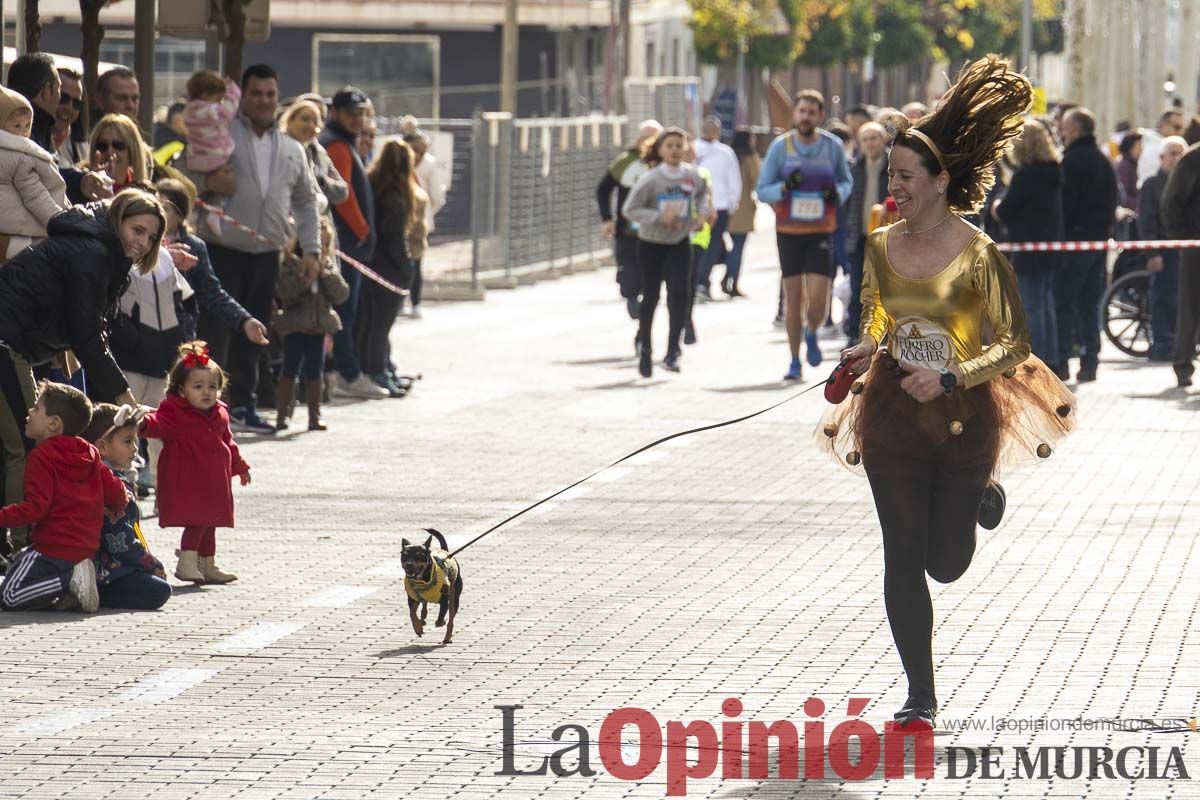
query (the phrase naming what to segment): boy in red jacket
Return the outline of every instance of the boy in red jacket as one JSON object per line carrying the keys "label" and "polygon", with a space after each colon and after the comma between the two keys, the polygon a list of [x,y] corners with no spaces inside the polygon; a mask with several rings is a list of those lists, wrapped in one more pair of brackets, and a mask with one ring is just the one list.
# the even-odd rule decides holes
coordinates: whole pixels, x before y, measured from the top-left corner
{"label": "boy in red jacket", "polygon": [[75,599],[86,613],[96,612],[99,602],[93,558],[99,546],[100,532],[106,507],[116,515],[123,513],[128,500],[125,486],[103,463],[95,447],[78,436],[90,423],[92,408],[86,396],[71,386],[42,381],[37,401],[29,413],[24,434],[38,444],[28,458],[24,478],[24,501],[0,508],[0,526],[31,525],[30,545],[17,554],[0,587],[0,609],[19,610],[52,607],[63,609],[73,607]]}

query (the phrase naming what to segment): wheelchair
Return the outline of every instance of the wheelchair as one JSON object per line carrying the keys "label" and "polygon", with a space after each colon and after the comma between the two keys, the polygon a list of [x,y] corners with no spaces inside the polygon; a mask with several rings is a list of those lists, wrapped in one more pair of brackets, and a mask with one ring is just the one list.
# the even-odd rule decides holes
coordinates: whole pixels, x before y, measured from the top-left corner
{"label": "wheelchair", "polygon": [[1150,288],[1152,273],[1142,268],[1146,259],[1128,259],[1122,264],[1122,257],[1132,254],[1127,250],[1118,259],[1113,270],[1112,280],[1101,301],[1102,329],[1109,342],[1122,352],[1137,358],[1149,358],[1152,344],[1152,324]]}

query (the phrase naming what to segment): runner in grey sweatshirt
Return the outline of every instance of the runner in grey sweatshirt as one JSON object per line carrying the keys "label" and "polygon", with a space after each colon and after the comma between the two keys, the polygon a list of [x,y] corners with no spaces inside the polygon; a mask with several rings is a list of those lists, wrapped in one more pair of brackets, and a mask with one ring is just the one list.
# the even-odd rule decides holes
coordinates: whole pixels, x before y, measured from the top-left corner
{"label": "runner in grey sweatshirt", "polygon": [[691,250],[689,234],[703,226],[712,205],[708,183],[693,166],[682,163],[687,133],[677,128],[669,128],[659,135],[646,160],[654,166],[637,181],[622,207],[622,214],[637,226],[639,267],[641,271],[643,292],[639,316],[639,330],[636,339],[639,357],[639,373],[646,378],[652,374],[651,343],[652,324],[663,280],[667,281],[667,302],[669,318],[669,334],[667,354],[662,366],[671,371],[679,371],[680,337],[689,312],[691,273]]}

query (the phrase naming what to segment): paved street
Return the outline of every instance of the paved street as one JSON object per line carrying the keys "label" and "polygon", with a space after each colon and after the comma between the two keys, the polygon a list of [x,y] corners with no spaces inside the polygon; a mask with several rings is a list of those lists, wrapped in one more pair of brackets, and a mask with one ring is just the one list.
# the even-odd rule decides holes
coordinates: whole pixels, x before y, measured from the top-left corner
{"label": "paved street", "polygon": [[[722,700],[742,701],[741,722],[809,721],[801,706],[811,696],[826,702],[826,735],[846,717],[849,697],[871,698],[861,717],[879,730],[904,700],[906,686],[883,609],[881,541],[866,480],[819,455],[810,436],[823,405],[819,390],[747,423],[672,441],[600,476],[473,546],[460,557],[466,585],[453,645],[440,647],[441,628],[415,638],[401,594],[400,541],[435,526],[456,546],[523,506],[664,434],[745,414],[787,397],[785,335],[771,326],[777,274],[770,232],[753,237],[744,300],[697,307],[698,346],[685,349],[682,373],[637,378],[628,320],[609,269],[488,295],[484,303],[430,305],[422,321],[401,320],[392,335],[399,364],[425,376],[409,399],[340,405],[327,411],[330,432],[243,442],[255,482],[235,489],[239,528],[218,533],[219,563],[241,577],[229,587],[182,588],[161,612],[84,615],[45,612],[0,615],[0,798],[655,798],[666,794],[666,761],[641,781],[618,780],[603,766],[596,747],[604,717],[623,706],[647,709],[658,720],[722,722]],[[941,723],[972,721],[983,729],[937,733],[935,779],[846,781],[830,770],[813,780],[695,778],[687,796],[721,798],[1200,797],[1200,734],[1101,730],[992,730],[990,721],[1194,717],[1200,712],[1200,468],[1200,393],[1177,392],[1169,368],[1132,362],[1110,351],[1096,383],[1079,388],[1081,428],[1040,466],[1004,476],[1010,510],[997,532],[981,532],[975,562],[959,582],[933,585]],[[1159,770],[1177,746],[1191,779],[1017,778],[1011,753],[1016,746],[1159,746]],[[555,727],[575,722],[589,732],[591,776],[503,775],[500,705],[516,705],[515,768],[528,770],[578,737],[550,740]],[[1004,746],[1004,779],[947,778],[947,747]],[[150,524],[144,528],[156,553],[173,568],[179,532]],[[659,307],[655,360],[665,354],[666,308]]]}

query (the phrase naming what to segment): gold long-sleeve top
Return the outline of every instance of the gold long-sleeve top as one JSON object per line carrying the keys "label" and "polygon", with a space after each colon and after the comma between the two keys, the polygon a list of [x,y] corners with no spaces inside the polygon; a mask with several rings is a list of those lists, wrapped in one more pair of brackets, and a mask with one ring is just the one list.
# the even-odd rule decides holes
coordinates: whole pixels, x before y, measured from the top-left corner
{"label": "gold long-sleeve top", "polygon": [[[882,345],[887,337],[891,355],[907,367],[938,369],[957,362],[967,388],[989,381],[1030,356],[1030,339],[1014,270],[992,240],[979,231],[943,271],[929,278],[910,278],[899,275],[892,267],[886,249],[889,226],[873,231],[866,244],[861,300],[863,308],[860,332]],[[994,340],[986,349],[981,342],[986,316],[991,322]]]}

